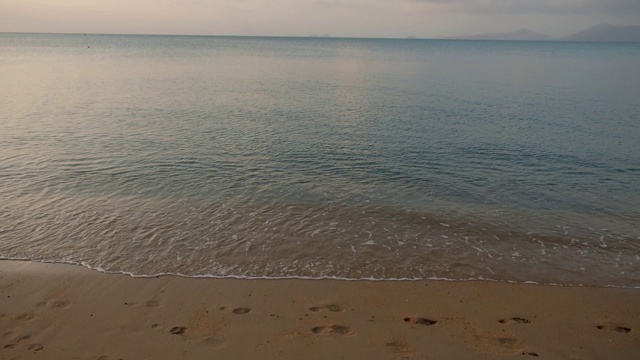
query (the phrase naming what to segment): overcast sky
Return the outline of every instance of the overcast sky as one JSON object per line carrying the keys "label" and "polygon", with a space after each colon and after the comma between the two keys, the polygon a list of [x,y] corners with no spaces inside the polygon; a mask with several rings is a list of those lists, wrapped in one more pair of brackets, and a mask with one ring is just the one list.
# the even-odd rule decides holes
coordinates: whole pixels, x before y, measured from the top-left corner
{"label": "overcast sky", "polygon": [[312,34],[329,34],[333,36],[374,37],[441,37],[516,30],[525,28],[555,36],[567,35],[593,25],[604,23],[627,25],[640,25],[640,0],[340,0],[36,0],[0,0],[0,32],[125,33],[304,36]]}

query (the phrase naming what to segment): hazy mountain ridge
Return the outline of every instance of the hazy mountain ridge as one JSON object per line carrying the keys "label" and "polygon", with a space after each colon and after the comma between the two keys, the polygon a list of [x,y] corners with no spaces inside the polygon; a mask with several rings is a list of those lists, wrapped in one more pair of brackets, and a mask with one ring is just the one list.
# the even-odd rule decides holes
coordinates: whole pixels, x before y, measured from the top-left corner
{"label": "hazy mountain ridge", "polygon": [[584,30],[569,36],[561,38],[558,40],[573,41],[593,41],[616,42],[640,42],[640,26],[615,26],[606,24],[602,24]]}
{"label": "hazy mountain ridge", "polygon": [[492,33],[476,35],[468,36],[464,37],[465,39],[480,40],[524,40],[539,41],[552,40],[553,38],[545,34],[540,33],[532,31],[528,29],[520,29],[520,30],[509,32]]}
{"label": "hazy mountain ridge", "polygon": [[604,24],[594,26],[568,36],[554,38],[548,35],[526,29],[521,29],[516,31],[510,32],[492,33],[476,35],[457,37],[459,39],[486,40],[511,40],[534,41],[583,41],[606,42],[640,42],[640,26],[636,25],[628,26],[623,26]]}

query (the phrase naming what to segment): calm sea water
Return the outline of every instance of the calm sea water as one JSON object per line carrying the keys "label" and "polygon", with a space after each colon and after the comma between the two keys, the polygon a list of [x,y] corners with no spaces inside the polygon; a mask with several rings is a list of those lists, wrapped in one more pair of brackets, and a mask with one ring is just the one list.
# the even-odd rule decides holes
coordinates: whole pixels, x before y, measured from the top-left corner
{"label": "calm sea water", "polygon": [[554,284],[640,287],[640,44],[285,38],[0,34],[0,258],[75,263],[106,271],[145,275],[168,273],[190,276],[239,277],[290,277],[368,279],[487,279]]}

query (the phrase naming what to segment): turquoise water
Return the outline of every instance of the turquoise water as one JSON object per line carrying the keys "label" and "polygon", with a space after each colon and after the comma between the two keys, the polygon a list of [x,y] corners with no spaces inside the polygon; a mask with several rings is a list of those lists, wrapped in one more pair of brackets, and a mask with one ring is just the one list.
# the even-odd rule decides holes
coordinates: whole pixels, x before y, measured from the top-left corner
{"label": "turquoise water", "polygon": [[640,287],[640,55],[638,44],[293,38],[0,34],[0,258],[76,263],[105,271],[147,275],[169,273],[196,276],[344,278],[351,279],[486,279],[554,284]]}

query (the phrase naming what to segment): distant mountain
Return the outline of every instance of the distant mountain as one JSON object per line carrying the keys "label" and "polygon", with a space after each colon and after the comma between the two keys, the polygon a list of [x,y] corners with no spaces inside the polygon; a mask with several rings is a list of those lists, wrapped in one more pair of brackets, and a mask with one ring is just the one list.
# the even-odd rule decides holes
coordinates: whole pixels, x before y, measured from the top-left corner
{"label": "distant mountain", "polygon": [[550,36],[540,33],[535,32],[528,29],[522,29],[513,32],[491,33],[487,34],[477,35],[462,37],[463,39],[482,40],[517,40],[538,41],[553,40]]}
{"label": "distant mountain", "polygon": [[603,24],[592,27],[569,36],[558,39],[558,40],[571,41],[583,41],[606,42],[640,42],[640,26],[616,26],[607,24]]}
{"label": "distant mountain", "polygon": [[491,33],[487,34],[456,37],[459,39],[484,40],[499,40],[544,41],[582,41],[605,42],[640,42],[640,26],[620,26],[605,24],[601,24],[584,30],[569,36],[558,38],[553,38],[547,35],[526,29],[523,29],[513,32]]}

